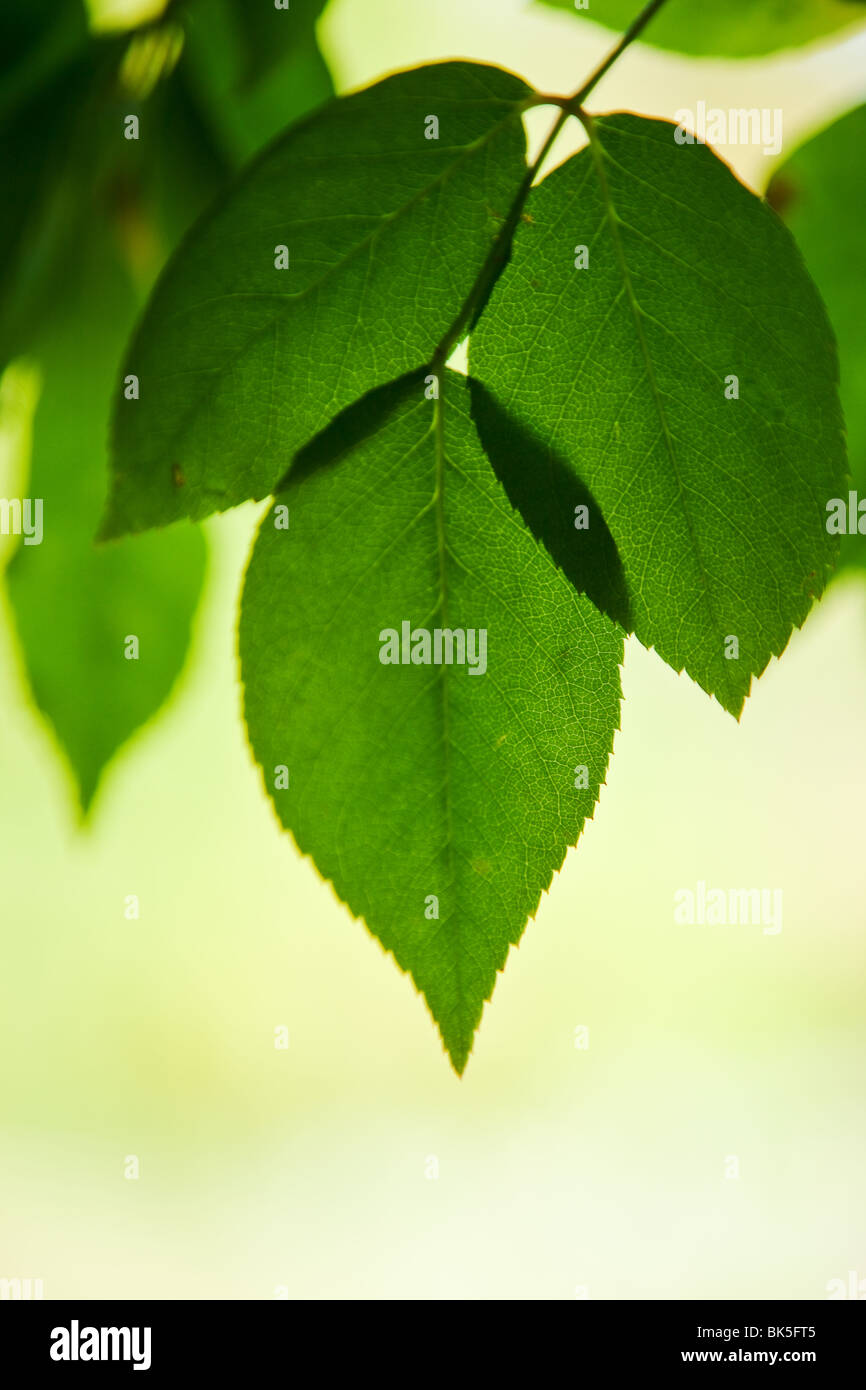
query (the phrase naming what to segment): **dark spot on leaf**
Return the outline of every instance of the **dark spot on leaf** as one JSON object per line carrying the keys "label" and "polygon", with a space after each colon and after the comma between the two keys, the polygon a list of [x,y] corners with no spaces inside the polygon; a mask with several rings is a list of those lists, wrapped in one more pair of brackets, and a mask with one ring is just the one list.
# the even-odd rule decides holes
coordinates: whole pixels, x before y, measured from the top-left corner
{"label": "dark spot on leaf", "polygon": [[767,191],[766,200],[771,207],[781,216],[785,216],[790,209],[799,201],[799,191],[795,182],[785,175],[777,175],[772,180]]}

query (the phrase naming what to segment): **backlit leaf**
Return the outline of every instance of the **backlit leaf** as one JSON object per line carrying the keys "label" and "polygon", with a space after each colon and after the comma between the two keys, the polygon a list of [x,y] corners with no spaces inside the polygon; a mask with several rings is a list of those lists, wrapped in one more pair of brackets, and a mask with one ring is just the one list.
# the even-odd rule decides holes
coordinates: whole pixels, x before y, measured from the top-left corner
{"label": "backlit leaf", "polygon": [[[470,364],[493,403],[486,417],[478,416],[491,461],[503,477],[515,471],[510,423],[521,432],[522,468],[544,492],[545,504],[523,514],[542,536],[573,508],[575,480],[588,490],[620,553],[627,592],[627,625],[677,670],[683,669],[738,716],[752,680],[785,645],[823,588],[839,544],[825,530],[826,500],[843,485],[845,464],[835,348],[826,313],[788,231],[763,201],[750,193],[706,146],[676,143],[674,126],[628,114],[597,119],[593,142],[532,190],[510,261],[472,338]],[[547,541],[580,588],[585,530],[571,532],[571,559]],[[615,591],[604,605],[622,621],[622,594]]]}
{"label": "backlit leaf", "polygon": [[[249,737],[279,818],[356,916],[361,917],[424,994],[457,1071],[462,1071],[497,974],[594,807],[618,723],[621,638],[611,623],[574,590],[513,510],[482,451],[470,418],[465,380],[448,373],[438,401],[428,400],[423,378],[411,378],[372,395],[344,416],[300,458],[259,530],[246,578],[240,627],[240,655]],[[390,628],[402,642],[404,623],[412,633],[461,630],[475,664],[382,664]],[[424,656],[424,636],[415,637],[413,650]]]}
{"label": "backlit leaf", "polygon": [[529,91],[521,81],[497,69],[458,62],[396,75],[361,93],[333,102],[291,129],[256,161],[192,233],[168,267],[129,350],[124,373],[139,378],[141,399],[127,401],[119,391],[114,426],[115,487],[104,534],[115,535],[189,516],[196,518],[269,493],[285,472],[295,452],[364,392],[424,364],[456,318],[493,244],[525,168],[521,113]]}

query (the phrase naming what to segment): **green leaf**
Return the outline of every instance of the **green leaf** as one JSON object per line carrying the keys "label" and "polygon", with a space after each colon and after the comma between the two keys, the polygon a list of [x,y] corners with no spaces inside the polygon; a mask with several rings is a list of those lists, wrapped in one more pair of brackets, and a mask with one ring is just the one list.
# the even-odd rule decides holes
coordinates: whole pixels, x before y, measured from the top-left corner
{"label": "green leaf", "polygon": [[[270,493],[298,450],[361,394],[425,363],[459,314],[526,171],[521,113],[530,93],[522,81],[493,67],[448,63],[397,75],[358,94],[334,102],[296,126],[254,163],[186,241],[167,269],[129,351],[124,372],[140,380],[140,400],[118,399],[114,424],[114,490],[103,534],[116,535],[190,516],[197,518]],[[439,139],[425,139],[429,116],[439,120]],[[287,248],[291,268],[279,268],[278,246]]]}
{"label": "green leaf", "polygon": [[[861,22],[865,17],[863,0],[727,0],[723,3],[708,3],[704,0],[668,0],[640,37],[650,45],[694,55],[742,58],[766,54],[785,48],[800,46]],[[640,0],[590,0],[589,9],[578,9],[574,0],[540,0],[547,5],[590,19],[615,31],[625,31],[641,10]]]}
{"label": "green leaf", "polygon": [[[107,242],[94,231],[88,264],[75,264],[62,309],[41,331],[33,348],[44,382],[34,422],[32,467],[27,496],[43,502],[43,538],[40,545],[19,545],[8,568],[7,581],[26,669],[37,705],[51,723],[75,773],[82,809],[88,811],[106,763],[135,730],[149,720],[167,697],[183,665],[204,571],[204,541],[192,526],[98,547],[92,542],[104,501],[107,421],[117,362],[136,302]],[[125,659],[127,637],[139,638],[139,659]]]}
{"label": "green leaf", "polygon": [[[463,1072],[484,1005],[507,956],[595,805],[618,723],[621,638],[612,624],[574,590],[513,511],[480,446],[469,415],[466,382],[448,372],[438,403],[427,399],[423,379],[411,378],[373,394],[341,418],[300,458],[260,528],[246,576],[239,637],[246,720],[253,749],[278,815],[297,843],[423,992],[457,1072]],[[383,632],[406,622],[416,629],[485,630],[487,665],[382,664]]]}
{"label": "green leaf", "polygon": [[[841,377],[841,392],[846,421],[850,467],[858,497],[866,499],[866,235],[866,163],[866,106],[861,106],[824,130],[797,151],[774,175],[767,196],[791,229],[826,304],[839,346]],[[839,565],[866,565],[866,536],[857,533],[844,535]]]}
{"label": "green leaf", "polygon": [[[839,546],[825,529],[825,504],[845,480],[845,462],[834,344],[826,313],[789,233],[769,207],[745,188],[706,146],[676,144],[673,125],[627,114],[596,120],[591,144],[533,189],[514,241],[512,257],[472,338],[470,364],[501,416],[535,443],[521,463],[546,493],[546,508],[526,518],[544,538],[548,516],[571,509],[574,478],[589,490],[619,550],[628,592],[630,628],[678,671],[683,669],[738,716],[752,681],[784,647],[822,589]],[[505,475],[511,443],[503,428],[483,431],[492,464]],[[588,247],[588,268],[576,268],[578,246]],[[571,543],[576,557],[587,532],[575,529]],[[607,607],[619,618],[615,594]]]}

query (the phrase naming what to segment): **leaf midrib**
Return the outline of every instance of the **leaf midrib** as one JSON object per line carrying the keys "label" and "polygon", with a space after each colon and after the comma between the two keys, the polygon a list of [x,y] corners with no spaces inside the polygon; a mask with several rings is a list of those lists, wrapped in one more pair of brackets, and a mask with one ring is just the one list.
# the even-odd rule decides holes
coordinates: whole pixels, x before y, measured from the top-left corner
{"label": "leaf midrib", "polygon": [[[439,390],[434,407],[434,433],[435,487],[434,491],[439,587],[438,611],[442,628],[449,627],[448,613],[447,553],[444,496],[446,463],[444,415],[444,400],[446,385],[446,371],[440,367],[438,374]],[[454,898],[454,920],[456,934],[460,933],[459,905],[457,901],[452,787],[453,765],[451,741],[450,697],[448,684],[449,668],[443,661],[438,682],[442,715],[442,736],[445,770],[443,789],[446,829],[446,846],[449,884]],[[462,1027],[465,1002],[461,966],[461,951],[459,947],[453,952],[455,991],[458,1001],[458,1014]]]}

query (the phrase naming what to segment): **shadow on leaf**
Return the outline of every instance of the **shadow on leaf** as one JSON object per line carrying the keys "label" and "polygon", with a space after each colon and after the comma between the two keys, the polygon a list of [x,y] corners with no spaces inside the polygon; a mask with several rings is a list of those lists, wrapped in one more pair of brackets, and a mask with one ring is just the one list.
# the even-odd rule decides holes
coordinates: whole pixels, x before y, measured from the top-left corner
{"label": "shadow on leaf", "polygon": [[567,464],[536,436],[511,418],[485,385],[469,377],[473,419],[487,455],[512,504],[578,591],[587,595],[597,607],[628,631],[633,631],[630,603],[621,558],[596,500]]}

